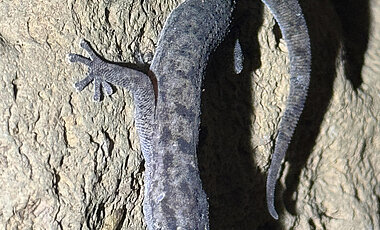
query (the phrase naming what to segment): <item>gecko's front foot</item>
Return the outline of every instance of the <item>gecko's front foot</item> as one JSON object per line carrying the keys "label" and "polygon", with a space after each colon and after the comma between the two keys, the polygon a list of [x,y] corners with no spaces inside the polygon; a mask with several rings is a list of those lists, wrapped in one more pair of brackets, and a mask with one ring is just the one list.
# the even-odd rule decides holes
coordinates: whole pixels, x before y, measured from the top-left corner
{"label": "gecko's front foot", "polygon": [[79,91],[81,91],[92,81],[94,81],[94,95],[93,99],[96,101],[100,101],[101,95],[101,87],[106,95],[111,95],[113,91],[111,85],[103,79],[103,76],[110,73],[111,69],[108,63],[101,59],[99,55],[93,50],[88,41],[81,39],[80,46],[89,53],[89,58],[85,57],[81,55],[71,53],[68,55],[69,61],[73,63],[78,62],[82,63],[88,66],[89,68],[87,75],[85,78],[75,83],[74,87]]}

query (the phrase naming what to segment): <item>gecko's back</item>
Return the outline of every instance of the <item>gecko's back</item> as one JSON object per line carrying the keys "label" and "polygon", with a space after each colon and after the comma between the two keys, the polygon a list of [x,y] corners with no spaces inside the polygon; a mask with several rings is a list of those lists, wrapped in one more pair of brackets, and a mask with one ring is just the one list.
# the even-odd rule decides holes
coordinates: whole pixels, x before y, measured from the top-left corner
{"label": "gecko's back", "polygon": [[234,5],[231,1],[209,0],[202,1],[198,0],[191,0],[185,2],[175,9],[169,17],[161,34],[155,56],[152,62],[151,69],[157,79],[158,87],[158,94],[153,137],[153,155],[155,159],[151,166],[147,168],[146,174],[150,179],[148,195],[145,199],[150,210],[146,210],[145,214],[151,211],[148,216],[156,228],[173,229],[180,227],[184,229],[208,229],[208,204],[206,195],[202,188],[198,167],[196,152],[198,139],[200,117],[201,83],[210,53],[223,38],[229,26]]}

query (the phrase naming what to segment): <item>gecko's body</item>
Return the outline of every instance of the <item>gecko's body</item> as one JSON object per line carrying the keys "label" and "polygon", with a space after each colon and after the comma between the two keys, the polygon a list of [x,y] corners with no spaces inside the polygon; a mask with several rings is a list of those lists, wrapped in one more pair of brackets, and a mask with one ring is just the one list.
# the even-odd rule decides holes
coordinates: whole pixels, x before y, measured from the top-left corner
{"label": "gecko's body", "polygon": [[[201,83],[210,53],[223,39],[228,30],[235,4],[234,0],[187,0],[175,9],[169,17],[160,35],[155,55],[150,68],[150,77],[140,72],[103,61],[91,48],[87,42],[82,42],[81,46],[89,52],[91,60],[75,54],[70,54],[70,61],[81,62],[89,66],[89,76],[76,84],[77,90],[81,90],[94,79],[95,91],[94,100],[99,100],[101,85],[107,95],[112,93],[109,83],[127,88],[133,95],[135,102],[135,118],[145,162],[145,192],[143,208],[148,229],[208,229],[208,202],[200,180],[196,151],[198,140],[200,113]],[[305,21],[296,0],[291,0],[286,2],[269,0],[265,2],[274,14],[279,23],[288,45],[291,61],[291,87],[288,105],[281,123],[275,151],[268,177],[267,188],[268,205],[271,215],[277,218],[273,203],[274,186],[281,162],[304,104],[309,79],[310,63],[310,48]],[[296,33],[301,33],[301,38],[295,37]],[[291,26],[286,22],[289,18]],[[288,14],[298,14],[294,16]]]}

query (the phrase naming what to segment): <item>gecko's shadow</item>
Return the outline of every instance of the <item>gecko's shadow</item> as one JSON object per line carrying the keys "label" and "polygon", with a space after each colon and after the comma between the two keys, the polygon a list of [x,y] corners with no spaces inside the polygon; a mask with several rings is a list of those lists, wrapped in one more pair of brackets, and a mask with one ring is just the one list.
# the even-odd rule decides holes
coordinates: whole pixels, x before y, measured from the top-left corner
{"label": "gecko's shadow", "polygon": [[[233,54],[234,34],[230,35],[220,46],[215,53],[209,64],[204,84],[205,91],[202,96],[202,120],[198,155],[199,159],[202,180],[209,199],[210,207],[210,229],[285,229],[278,221],[274,221],[267,212],[265,192],[266,174],[261,173],[253,161],[251,155],[256,153],[251,146],[252,133],[250,129],[252,121],[253,107],[251,84],[251,72],[260,67],[260,53],[257,35],[262,22],[263,5],[258,1],[240,1],[241,7],[235,15],[241,32],[239,36],[245,59],[243,72],[238,76],[234,75],[232,66]],[[300,2],[309,28],[312,48],[312,67],[311,80],[308,99],[288,152],[286,160],[290,165],[288,174],[285,181],[287,190],[277,184],[277,193],[276,206],[281,214],[285,209],[293,215],[297,215],[294,197],[296,193],[301,172],[304,168],[320,132],[320,128],[332,96],[333,88],[333,83],[336,77],[336,60],[340,51],[340,43],[345,45],[345,74],[355,90],[359,87],[362,80],[360,74],[367,46],[369,25],[368,0],[361,2],[364,6],[357,18],[347,16],[346,12],[356,11],[355,3],[344,4],[345,10],[341,9],[342,3],[338,0],[334,0],[334,7],[328,0],[318,1]],[[275,32],[278,42],[281,36],[281,32],[275,28]],[[348,31],[351,24],[355,25],[356,32]],[[356,33],[361,33],[360,38],[356,37]]]}
{"label": "gecko's shadow", "polygon": [[356,1],[354,0],[331,0],[335,11],[336,12],[341,24],[342,34],[342,40],[344,48],[344,73],[346,77],[351,83],[355,91],[362,83],[361,73],[364,62],[364,56],[368,46],[370,22],[370,15],[369,0]]}
{"label": "gecko's shadow", "polygon": [[[258,1],[246,1],[238,1],[237,9],[234,15],[234,22],[237,27],[233,26],[232,31],[211,57],[203,84],[201,128],[200,132],[198,157],[203,185],[209,198],[210,210],[210,229],[278,229],[278,224],[272,220],[266,210],[265,195],[265,185],[266,175],[262,173],[253,161],[252,156],[255,152],[251,145],[252,135],[251,130],[252,124],[251,117],[253,113],[252,88],[252,80],[251,75],[252,71],[260,67],[260,49],[257,34],[262,23],[263,5]],[[233,49],[237,36],[240,42],[244,56],[243,72],[238,75],[234,74],[233,59]]]}

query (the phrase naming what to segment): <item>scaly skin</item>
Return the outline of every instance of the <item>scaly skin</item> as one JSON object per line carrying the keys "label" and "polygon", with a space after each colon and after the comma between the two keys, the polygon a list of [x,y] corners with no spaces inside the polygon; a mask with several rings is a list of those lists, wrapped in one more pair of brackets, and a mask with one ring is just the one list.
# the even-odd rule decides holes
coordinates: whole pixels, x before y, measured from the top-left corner
{"label": "scaly skin", "polygon": [[[202,188],[198,167],[196,151],[198,140],[200,117],[201,83],[207,63],[210,54],[223,39],[230,25],[235,2],[231,0],[187,0],[176,8],[169,17],[160,35],[156,52],[150,67],[149,76],[138,71],[104,61],[94,51],[86,41],[82,41],[81,46],[89,53],[90,59],[73,53],[69,55],[70,62],[79,62],[89,66],[89,72],[86,78],[76,83],[75,87],[81,92],[92,80],[95,86],[94,100],[100,100],[101,87],[107,95],[113,93],[109,83],[127,88],[133,95],[135,103],[135,118],[145,162],[145,188],[143,209],[148,229],[209,229],[207,196]],[[307,92],[310,68],[310,48],[306,25],[297,0],[281,1],[264,0],[264,2],[270,9],[279,23],[288,46],[291,63],[291,83],[288,103],[281,123],[267,182],[268,207],[271,215],[277,220],[278,216],[274,208],[274,189],[280,165],[303,107]]]}
{"label": "scaly skin", "polygon": [[268,174],[266,188],[267,204],[270,215],[275,219],[279,218],[274,206],[274,197],[275,187],[280,168],[295,128],[303,109],[307,95],[310,78],[311,64],[311,52],[309,36],[305,20],[297,0],[263,0],[274,16],[279,25],[287,45],[289,51],[290,65],[290,88],[287,103],[284,114],[281,120],[277,138],[275,144],[275,148]]}

